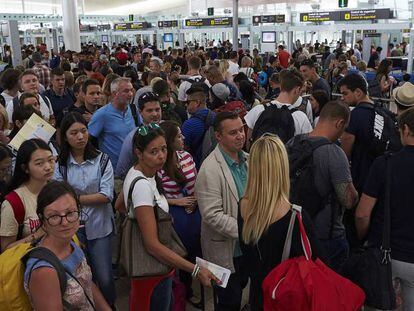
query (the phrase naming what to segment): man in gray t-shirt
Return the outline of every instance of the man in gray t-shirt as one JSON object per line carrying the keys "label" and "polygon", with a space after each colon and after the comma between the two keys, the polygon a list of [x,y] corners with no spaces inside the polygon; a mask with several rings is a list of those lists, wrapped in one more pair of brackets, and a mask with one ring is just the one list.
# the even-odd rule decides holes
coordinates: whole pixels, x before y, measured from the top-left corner
{"label": "man in gray t-shirt", "polygon": [[298,136],[286,143],[288,147],[295,143],[305,140],[311,141],[313,146],[320,141],[328,141],[331,143],[325,144],[314,150],[313,156],[315,187],[319,195],[327,201],[324,208],[313,217],[316,234],[319,240],[324,246],[332,268],[336,270],[340,269],[342,265],[348,256],[349,248],[346,238],[346,233],[342,220],[345,209],[350,209],[355,206],[358,200],[358,195],[353,185],[348,161],[344,152],[336,143],[338,139],[342,134],[348,123],[350,114],[348,106],[342,103],[336,102],[330,102],[325,105],[320,114],[320,118],[315,128],[311,133]]}

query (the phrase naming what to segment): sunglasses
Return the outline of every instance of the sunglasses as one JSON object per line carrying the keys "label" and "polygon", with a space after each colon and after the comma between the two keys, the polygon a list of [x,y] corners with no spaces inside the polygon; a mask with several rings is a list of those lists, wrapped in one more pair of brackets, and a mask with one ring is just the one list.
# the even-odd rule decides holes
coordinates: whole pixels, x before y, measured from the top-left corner
{"label": "sunglasses", "polygon": [[160,126],[158,124],[154,123],[150,123],[150,124],[139,127],[138,132],[140,136],[144,136],[148,135],[148,134],[151,130],[155,130],[160,129]]}
{"label": "sunglasses", "polygon": [[140,99],[143,100],[149,98],[158,98],[158,94],[154,92],[148,92],[144,93],[143,95],[141,95]]}

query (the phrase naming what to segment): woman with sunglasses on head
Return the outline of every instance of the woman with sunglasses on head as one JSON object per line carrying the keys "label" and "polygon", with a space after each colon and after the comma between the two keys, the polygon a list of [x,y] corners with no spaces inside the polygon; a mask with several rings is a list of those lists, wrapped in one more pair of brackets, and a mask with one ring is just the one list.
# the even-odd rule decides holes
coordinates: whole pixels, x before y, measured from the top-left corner
{"label": "woman with sunglasses on head", "polygon": [[45,235],[36,245],[48,249],[58,258],[66,271],[67,283],[65,291],[62,297],[58,275],[52,265],[44,260],[33,258],[27,260],[24,275],[24,286],[34,310],[50,311],[61,310],[95,310],[110,311],[111,309],[97,287],[92,280],[92,275],[83,252],[72,240],[80,225],[80,219],[81,207],[76,194],[71,186],[64,182],[52,181],[43,188],[37,199],[37,214],[41,222]]}
{"label": "woman with sunglasses on head", "polygon": [[[169,212],[173,218],[174,227],[180,238],[187,250],[188,254],[187,259],[194,263],[196,256],[201,257],[200,233],[201,223],[201,217],[194,194],[194,189],[197,173],[194,160],[190,154],[184,150],[184,137],[181,132],[179,125],[173,121],[165,121],[159,125],[164,132],[168,150],[166,161],[162,170],[158,171],[158,176],[161,180],[163,189],[169,205]],[[187,293],[186,293],[188,301],[193,296],[191,274],[184,271],[180,271],[180,280],[185,284]]]}
{"label": "woman with sunglasses on head", "polygon": [[52,178],[55,165],[55,159],[49,147],[43,140],[37,139],[31,139],[22,143],[17,154],[15,167],[13,176],[5,192],[6,195],[1,206],[0,232],[1,250],[4,251],[5,249],[20,243],[29,242],[43,235],[43,230],[38,230],[39,224],[39,220],[36,211],[36,200],[38,195],[41,190]]}
{"label": "woman with sunglasses on head", "polygon": [[[162,264],[188,272],[199,279],[204,286],[211,286],[211,281],[221,283],[211,272],[192,263],[186,260],[176,253],[160,242],[157,230],[157,223],[154,208],[158,208],[168,213],[169,206],[160,181],[156,173],[163,168],[167,158],[167,145],[164,131],[156,124],[152,123],[148,125],[140,127],[135,134],[133,140],[133,148],[138,161],[129,171],[124,181],[123,192],[127,203],[131,185],[137,177],[143,177],[134,183],[135,184],[131,190],[131,198],[132,206],[128,207],[126,203],[130,219],[136,219],[138,226],[143,238],[143,243],[147,252],[158,260]],[[172,279],[168,276],[156,286],[152,295],[151,302],[151,310],[156,311],[165,311],[170,310],[171,305],[172,283]]]}
{"label": "woman with sunglasses on head", "polygon": [[60,130],[61,151],[59,159],[59,164],[56,169],[54,179],[68,182],[79,196],[79,201],[83,208],[83,214],[81,218],[85,221],[85,226],[79,229],[78,236],[84,247],[91,267],[94,280],[100,289],[109,305],[114,305],[116,297],[115,292],[115,286],[112,269],[112,254],[111,241],[114,230],[114,217],[111,202],[113,198],[114,181],[113,168],[107,155],[96,150],[90,141],[86,121],[80,113],[73,112],[66,115],[61,122]]}

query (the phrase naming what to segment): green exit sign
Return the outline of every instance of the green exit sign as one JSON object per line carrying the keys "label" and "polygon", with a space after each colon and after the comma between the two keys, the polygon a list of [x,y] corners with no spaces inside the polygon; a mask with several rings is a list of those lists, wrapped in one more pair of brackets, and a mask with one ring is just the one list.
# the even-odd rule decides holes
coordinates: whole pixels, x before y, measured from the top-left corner
{"label": "green exit sign", "polygon": [[134,16],[135,15],[131,14],[129,16],[129,21],[134,21]]}
{"label": "green exit sign", "polygon": [[342,8],[348,7],[348,0],[338,0],[338,5],[341,9]]}
{"label": "green exit sign", "polygon": [[214,16],[214,7],[210,7],[209,9],[208,7],[208,16]]}

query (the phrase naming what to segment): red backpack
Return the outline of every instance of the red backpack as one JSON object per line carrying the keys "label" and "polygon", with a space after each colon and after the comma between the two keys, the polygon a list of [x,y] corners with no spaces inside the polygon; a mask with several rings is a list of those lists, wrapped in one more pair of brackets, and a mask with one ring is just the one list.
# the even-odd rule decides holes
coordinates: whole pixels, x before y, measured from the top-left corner
{"label": "red backpack", "polygon": [[219,107],[214,110],[215,113],[219,113],[224,111],[233,112],[237,113],[244,123],[244,117],[247,113],[246,107],[242,101],[231,101]]}
{"label": "red backpack", "polygon": [[[303,225],[301,213],[301,207],[294,205],[282,257],[282,263],[277,266],[267,275],[262,284],[264,304],[264,311],[276,310],[281,311],[287,310],[292,311],[353,311],[360,310],[364,304],[365,296],[364,291],[347,279],[339,275],[328,267],[320,259],[312,260],[311,247]],[[295,219],[297,219],[299,224],[302,245],[305,256],[288,259],[289,257],[292,235]]]}

